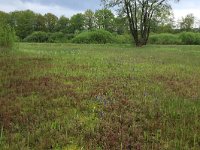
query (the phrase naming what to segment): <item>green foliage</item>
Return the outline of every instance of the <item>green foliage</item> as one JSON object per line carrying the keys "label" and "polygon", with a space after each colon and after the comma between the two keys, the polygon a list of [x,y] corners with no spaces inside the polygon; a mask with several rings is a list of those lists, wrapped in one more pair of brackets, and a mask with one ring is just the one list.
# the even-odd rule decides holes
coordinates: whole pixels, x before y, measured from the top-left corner
{"label": "green foliage", "polygon": [[58,21],[56,25],[56,31],[66,33],[68,33],[68,28],[70,24],[69,23],[70,19],[69,21],[69,18],[64,17],[66,16],[61,16]]}
{"label": "green foliage", "polygon": [[16,11],[11,13],[11,26],[14,27],[15,31],[16,31],[16,35],[21,39],[23,39],[29,35],[33,32],[34,32],[35,17],[36,17],[34,12],[29,10],[25,10],[27,11]]}
{"label": "green foliage", "polygon": [[181,42],[178,36],[174,34],[164,33],[160,34],[155,34],[150,36],[149,41],[150,44],[173,44],[171,45],[176,44],[181,44]]}
{"label": "green foliage", "polygon": [[180,38],[183,44],[188,45],[200,45],[200,33],[186,32],[184,32],[180,34]]}
{"label": "green foliage", "polygon": [[38,31],[39,32],[35,32],[30,35],[23,40],[25,42],[38,42],[39,43],[48,42],[49,36],[46,32]]}
{"label": "green foliage", "polygon": [[84,43],[88,44],[92,43],[94,44],[98,44],[113,43],[114,41],[113,36],[110,32],[103,30],[92,30],[94,31],[89,31],[83,32],[77,35],[72,41],[74,43]]}
{"label": "green foliage", "polygon": [[110,32],[113,32],[114,30],[114,19],[115,19],[114,15],[111,10],[105,9],[101,9],[103,10],[98,10],[95,12],[96,24],[98,29],[102,29],[106,30]]}
{"label": "green foliage", "polygon": [[44,43],[60,43],[64,42],[63,43],[68,41],[72,39],[75,36],[72,34],[65,34],[61,32],[49,33],[44,32],[40,31],[36,32],[34,32],[23,40],[25,42],[29,42]]}
{"label": "green foliage", "polygon": [[4,12],[0,11],[0,23],[5,24],[9,24],[10,16],[9,14]]}
{"label": "green foliage", "polygon": [[180,23],[180,26],[181,30],[186,31],[191,31],[193,28],[195,20],[195,18],[193,14],[189,14],[185,16],[187,17],[184,18],[183,17]]}
{"label": "green foliage", "polygon": [[54,14],[48,13],[44,15],[46,28],[48,32],[54,32],[56,28],[56,25],[58,21],[57,15],[56,17]]}
{"label": "green foliage", "polygon": [[85,11],[84,14],[84,24],[86,25],[84,25],[87,30],[90,30],[94,28],[95,24],[95,19],[94,12],[91,10],[89,9]]}
{"label": "green foliage", "polygon": [[84,15],[80,13],[77,14],[72,16],[70,20],[69,32],[72,33],[74,33],[78,31],[82,31],[84,28]]}
{"label": "green foliage", "polygon": [[176,44],[181,45],[179,44],[186,45],[200,45],[200,33],[187,32],[183,32],[179,34],[172,34],[166,33],[158,34],[154,34],[150,36],[149,41],[150,44],[161,44],[161,45],[163,44],[178,45]]}
{"label": "green foliage", "polygon": [[36,14],[34,26],[34,31],[46,31],[47,29],[46,30],[46,26],[45,23],[46,25],[46,20],[44,16],[40,14]]}
{"label": "green foliage", "polygon": [[134,41],[132,36],[129,34],[120,35],[116,34],[114,37],[115,41],[115,43],[120,44],[130,44],[134,42],[132,41]]}
{"label": "green foliage", "polygon": [[56,32],[54,33],[53,33],[49,35],[49,39],[48,42],[54,43],[58,43],[63,42],[63,43],[67,41],[68,39],[67,35],[66,37],[64,33],[60,32]]}
{"label": "green foliage", "polygon": [[6,25],[0,24],[0,47],[7,48],[12,48],[14,46],[15,38],[15,33],[13,28],[8,25]]}

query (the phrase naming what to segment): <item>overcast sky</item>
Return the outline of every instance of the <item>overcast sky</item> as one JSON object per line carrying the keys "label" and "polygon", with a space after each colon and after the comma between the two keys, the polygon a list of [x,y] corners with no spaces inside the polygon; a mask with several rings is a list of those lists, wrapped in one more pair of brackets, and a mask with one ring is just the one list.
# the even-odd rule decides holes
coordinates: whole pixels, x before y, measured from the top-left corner
{"label": "overcast sky", "polygon": [[[39,13],[46,14],[44,13],[50,12],[58,16],[64,15],[68,17],[70,17],[74,14],[79,12],[83,12],[87,9],[90,9],[95,10],[101,8],[100,4],[100,0],[0,0],[0,10],[3,11],[8,12],[16,10],[24,10],[29,9]],[[189,13],[194,13],[195,17],[200,19],[200,0],[182,0],[178,3],[173,3],[173,7],[174,13],[176,19],[179,19]]]}

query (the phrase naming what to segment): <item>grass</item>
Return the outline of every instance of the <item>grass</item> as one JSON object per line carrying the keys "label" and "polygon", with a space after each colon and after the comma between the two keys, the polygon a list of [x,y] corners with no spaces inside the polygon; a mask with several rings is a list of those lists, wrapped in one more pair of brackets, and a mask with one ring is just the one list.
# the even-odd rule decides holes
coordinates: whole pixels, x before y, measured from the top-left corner
{"label": "grass", "polygon": [[135,48],[130,45],[86,45],[64,44],[25,44],[21,43],[18,50],[14,50],[7,53],[0,52],[0,149],[98,149],[166,149],[186,149],[199,150],[200,144],[200,46],[157,46],[151,45],[140,48]]}

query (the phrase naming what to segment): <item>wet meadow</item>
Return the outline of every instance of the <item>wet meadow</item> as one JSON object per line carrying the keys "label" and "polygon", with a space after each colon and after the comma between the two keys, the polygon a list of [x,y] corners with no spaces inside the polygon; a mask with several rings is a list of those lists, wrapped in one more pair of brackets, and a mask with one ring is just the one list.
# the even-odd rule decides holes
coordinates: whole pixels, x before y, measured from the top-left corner
{"label": "wet meadow", "polygon": [[200,46],[178,46],[150,45],[140,48],[136,48],[131,45],[103,44],[105,45],[79,44],[36,44],[20,43],[17,48],[8,52],[1,50],[0,57],[0,149],[16,150],[17,149],[52,149],[81,150],[141,150],[145,149],[160,150],[170,150],[174,149],[178,150],[196,150],[200,149]]}

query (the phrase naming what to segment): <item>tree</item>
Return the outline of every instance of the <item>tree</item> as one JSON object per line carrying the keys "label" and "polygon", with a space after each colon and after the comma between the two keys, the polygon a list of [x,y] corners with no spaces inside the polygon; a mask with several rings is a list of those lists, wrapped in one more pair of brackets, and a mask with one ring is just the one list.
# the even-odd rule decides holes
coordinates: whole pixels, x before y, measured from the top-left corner
{"label": "tree", "polygon": [[15,32],[16,30],[16,35],[22,39],[23,39],[32,33],[34,30],[35,13],[33,11],[27,10],[25,11],[16,11],[11,13],[11,21],[10,23],[13,28],[14,26]]}
{"label": "tree", "polygon": [[114,15],[110,10],[106,9],[100,9],[102,10],[98,10],[95,12],[95,16],[97,28],[102,29],[104,29],[108,31],[113,32],[114,26]]}
{"label": "tree", "polygon": [[72,16],[70,20],[70,33],[74,33],[78,31],[78,32],[83,30],[84,28],[84,18],[83,14],[79,13],[77,14]]}
{"label": "tree", "polygon": [[174,14],[173,14],[171,6],[165,6],[167,7],[162,7],[164,8],[156,12],[153,18],[152,19],[151,27],[151,31],[157,33],[171,33],[173,32],[174,24]]}
{"label": "tree", "polygon": [[9,24],[10,19],[9,21],[10,18],[10,15],[9,14],[2,11],[0,11],[0,23],[3,24]]}
{"label": "tree", "polygon": [[194,25],[194,21],[195,19],[193,14],[189,14],[185,16],[187,17],[184,18],[183,17],[180,23],[180,29],[186,31],[191,31],[192,30]]}
{"label": "tree", "polygon": [[127,18],[128,18],[130,31],[133,37],[136,46],[142,46],[147,44],[149,37],[151,26],[152,20],[156,14],[158,12],[164,8],[164,7],[169,6],[169,1],[171,0],[101,0],[105,3],[111,7],[117,6],[117,8],[119,8],[126,14]]}
{"label": "tree", "polygon": [[45,25],[48,32],[54,32],[55,30],[55,28],[57,24],[58,19],[57,16],[53,15],[55,14],[48,13],[44,15],[45,19]]}
{"label": "tree", "polygon": [[94,12],[91,10],[86,10],[84,14],[84,18],[85,22],[83,23],[86,25],[84,25],[87,30],[90,30],[94,28],[94,24],[95,20]]}
{"label": "tree", "polygon": [[36,14],[34,26],[34,31],[46,31],[45,21],[45,17],[40,14]]}
{"label": "tree", "polygon": [[129,29],[128,28],[128,21],[126,17],[120,15],[116,17],[114,21],[115,29],[115,30],[118,34],[122,34],[127,33]]}
{"label": "tree", "polygon": [[68,31],[68,27],[69,29],[70,22],[69,18],[64,17],[66,16],[61,16],[58,21],[56,27],[56,31],[59,32],[67,33]]}

